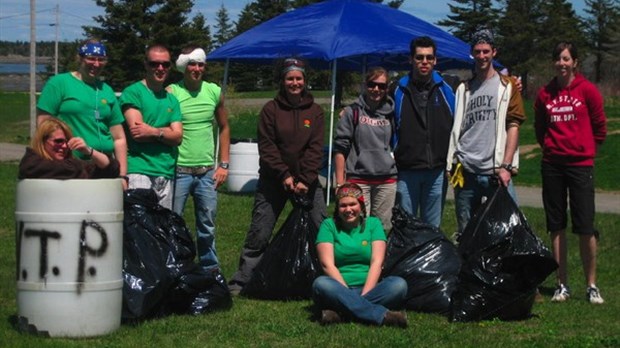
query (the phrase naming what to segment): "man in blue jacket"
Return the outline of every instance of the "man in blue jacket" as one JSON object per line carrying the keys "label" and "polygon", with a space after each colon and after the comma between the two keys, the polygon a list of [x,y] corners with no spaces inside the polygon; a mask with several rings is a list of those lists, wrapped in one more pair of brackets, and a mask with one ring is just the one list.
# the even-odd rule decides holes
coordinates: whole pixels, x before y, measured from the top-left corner
{"label": "man in blue jacket", "polygon": [[442,76],[433,69],[437,61],[435,42],[430,37],[424,36],[411,41],[410,50],[412,69],[408,75],[400,79],[394,91],[395,109],[394,130],[392,145],[398,171],[397,194],[396,202],[408,213],[419,218],[426,223],[439,227],[447,189],[447,180],[445,176],[446,158],[454,112],[454,91],[460,81],[454,76]]}

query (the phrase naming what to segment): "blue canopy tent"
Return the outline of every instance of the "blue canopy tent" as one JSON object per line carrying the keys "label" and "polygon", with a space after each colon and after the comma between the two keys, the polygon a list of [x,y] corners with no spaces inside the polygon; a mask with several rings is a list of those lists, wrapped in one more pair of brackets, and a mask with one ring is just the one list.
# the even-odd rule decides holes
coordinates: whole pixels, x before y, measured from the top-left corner
{"label": "blue canopy tent", "polygon": [[[416,17],[385,5],[364,0],[328,0],[301,8],[282,14],[251,29],[232,39],[208,55],[208,60],[226,62],[225,83],[227,79],[228,65],[230,61],[258,64],[270,64],[278,59],[294,56],[308,60],[313,68],[322,69],[332,69],[332,91],[330,121],[333,125],[335,97],[336,75],[338,70],[363,70],[368,66],[382,66],[391,70],[409,70],[411,66],[409,60],[409,44],[412,39],[421,36],[431,36],[437,45],[438,69],[467,68],[472,67],[473,61],[469,54],[470,48],[466,43],[437,27]],[[331,173],[331,157],[328,162],[328,173]],[[329,139],[333,138],[331,126]],[[331,178],[328,174],[328,186]],[[330,153],[332,145],[330,140]],[[329,189],[327,198],[329,202]]]}

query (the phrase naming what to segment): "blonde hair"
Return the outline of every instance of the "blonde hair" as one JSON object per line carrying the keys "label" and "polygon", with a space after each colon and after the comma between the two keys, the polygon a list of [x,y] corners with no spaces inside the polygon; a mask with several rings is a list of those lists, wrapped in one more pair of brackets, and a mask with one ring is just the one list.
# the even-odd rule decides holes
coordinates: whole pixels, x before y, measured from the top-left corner
{"label": "blonde hair", "polygon": [[[70,128],[67,124],[60,120],[55,118],[51,118],[42,122],[38,127],[31,141],[31,147],[33,151],[43,158],[47,160],[53,160],[49,153],[45,150],[45,142],[48,140],[52,133],[60,129],[62,130],[67,140],[71,139],[73,136],[72,132]],[[71,151],[68,152],[68,157],[72,157]]]}

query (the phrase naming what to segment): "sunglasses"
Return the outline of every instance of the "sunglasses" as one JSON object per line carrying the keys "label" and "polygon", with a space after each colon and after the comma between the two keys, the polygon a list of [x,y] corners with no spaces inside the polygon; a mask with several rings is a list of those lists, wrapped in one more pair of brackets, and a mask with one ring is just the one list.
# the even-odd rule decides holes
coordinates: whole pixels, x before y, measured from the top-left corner
{"label": "sunglasses", "polygon": [[414,58],[417,61],[424,61],[425,59],[428,61],[434,61],[435,59],[435,55],[430,55],[432,54],[427,55],[423,55],[422,54],[418,55],[415,55]]}
{"label": "sunglasses", "polygon": [[171,65],[171,62],[169,61],[160,62],[158,61],[148,61],[147,63],[151,68],[155,69],[161,66],[165,69],[169,69]]}
{"label": "sunglasses", "polygon": [[85,61],[92,64],[97,62],[102,64],[107,63],[108,59],[105,57],[99,57],[87,56],[83,58]]}
{"label": "sunglasses", "polygon": [[387,88],[387,83],[377,83],[373,81],[368,81],[366,84],[367,88],[369,89],[373,89],[377,86],[379,90],[386,90]]}
{"label": "sunglasses", "polygon": [[51,139],[51,140],[55,146],[61,146],[67,143],[68,141],[67,139],[63,138],[57,138],[55,139]]}
{"label": "sunglasses", "polygon": [[295,59],[286,59],[284,62],[284,67],[285,67],[295,66],[304,68],[304,64],[302,61]]}
{"label": "sunglasses", "polygon": [[205,66],[205,63],[203,62],[199,62],[191,61],[186,65],[190,66],[194,66],[203,67]]}

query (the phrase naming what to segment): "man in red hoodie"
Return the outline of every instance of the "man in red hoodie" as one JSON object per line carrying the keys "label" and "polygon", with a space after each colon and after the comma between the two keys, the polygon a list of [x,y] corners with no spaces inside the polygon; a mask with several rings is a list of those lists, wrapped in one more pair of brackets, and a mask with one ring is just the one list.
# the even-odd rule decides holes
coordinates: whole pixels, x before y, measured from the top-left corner
{"label": "man in red hoodie", "polygon": [[564,302],[571,296],[567,281],[567,252],[565,231],[567,224],[567,198],[569,197],[571,217],[573,232],[579,235],[581,256],[587,285],[586,291],[589,302],[600,305],[604,302],[596,285],[596,261],[598,234],[594,227],[594,158],[606,135],[606,119],[603,107],[603,99],[596,87],[577,72],[578,55],[576,47],[572,43],[563,42],[556,46],[552,55],[558,75],[539,91],[535,105],[535,127],[537,140],[543,151],[541,170],[542,174],[543,196],[547,228],[551,234],[554,257],[559,265],[557,276],[558,285],[551,300],[555,302]]}

